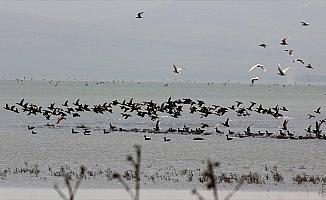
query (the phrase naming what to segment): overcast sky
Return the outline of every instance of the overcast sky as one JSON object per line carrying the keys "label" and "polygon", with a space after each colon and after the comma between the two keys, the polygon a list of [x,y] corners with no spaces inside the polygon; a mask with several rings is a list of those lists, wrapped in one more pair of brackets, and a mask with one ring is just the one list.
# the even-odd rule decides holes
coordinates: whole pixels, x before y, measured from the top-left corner
{"label": "overcast sky", "polygon": [[[37,79],[63,79],[69,78],[105,80],[114,80],[155,81],[194,80],[202,82],[214,82],[234,81],[249,82],[251,77],[260,76],[262,82],[284,81],[289,82],[326,82],[326,68],[323,60],[326,55],[326,3],[321,1],[186,1],[65,1],[0,1],[0,75],[16,78],[25,76]],[[277,63],[290,68],[286,77],[277,76]],[[314,71],[297,62],[293,63],[292,60],[298,57],[315,66]],[[265,64],[267,73],[259,70],[247,71],[256,63]],[[181,74],[177,75],[172,72],[173,63],[182,68]],[[289,37],[287,47],[280,46],[280,40]],[[290,57],[285,51],[286,48],[294,49],[294,57]],[[144,11],[143,19],[135,19],[139,11]],[[308,27],[301,26],[300,21],[311,23]],[[268,45],[266,49],[257,46],[262,42]]]}

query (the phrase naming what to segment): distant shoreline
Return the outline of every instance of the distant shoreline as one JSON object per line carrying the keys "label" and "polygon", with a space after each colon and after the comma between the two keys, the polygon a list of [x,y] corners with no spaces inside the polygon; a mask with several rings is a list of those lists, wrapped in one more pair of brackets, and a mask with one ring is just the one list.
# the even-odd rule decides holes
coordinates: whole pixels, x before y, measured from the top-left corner
{"label": "distant shoreline", "polygon": [[[200,81],[196,81],[192,80],[186,81],[148,81],[126,80],[104,80],[106,81],[100,80],[67,80],[47,79],[43,80],[37,79],[33,80],[27,79],[26,80],[20,79],[1,79],[0,81],[3,82],[14,82],[25,83],[42,82],[52,84],[66,83],[83,84],[88,83],[86,84],[104,85],[108,85],[125,83],[130,84],[162,84],[162,86],[167,86],[170,84],[186,84],[209,85],[240,85],[249,86],[251,82],[241,81],[232,81],[216,82],[206,81],[208,82]],[[287,83],[281,82],[275,82],[264,81],[266,82],[261,82],[257,83],[252,87],[259,86],[296,86],[294,85],[301,86],[326,86],[326,82],[320,82],[316,83],[304,82],[300,81],[300,82]]]}

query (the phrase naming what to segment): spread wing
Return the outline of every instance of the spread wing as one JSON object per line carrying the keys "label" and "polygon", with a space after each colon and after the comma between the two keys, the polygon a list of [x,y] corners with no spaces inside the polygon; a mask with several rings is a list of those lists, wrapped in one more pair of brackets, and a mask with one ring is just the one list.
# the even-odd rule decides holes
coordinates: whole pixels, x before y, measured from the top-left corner
{"label": "spread wing", "polygon": [[249,69],[249,73],[251,71],[259,65],[257,64],[253,66]]}
{"label": "spread wing", "polygon": [[289,68],[283,69],[283,72],[286,73],[286,71],[291,67],[287,67]]}
{"label": "spread wing", "polygon": [[284,74],[284,73],[279,63],[278,66],[278,70],[280,74]]}

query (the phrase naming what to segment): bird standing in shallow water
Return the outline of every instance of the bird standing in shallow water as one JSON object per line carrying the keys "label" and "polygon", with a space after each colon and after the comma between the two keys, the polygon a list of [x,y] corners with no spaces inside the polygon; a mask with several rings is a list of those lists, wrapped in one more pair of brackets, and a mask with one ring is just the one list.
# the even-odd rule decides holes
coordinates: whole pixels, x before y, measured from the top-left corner
{"label": "bird standing in shallow water", "polygon": [[144,140],[151,140],[151,138],[146,136],[145,134],[144,136]]}

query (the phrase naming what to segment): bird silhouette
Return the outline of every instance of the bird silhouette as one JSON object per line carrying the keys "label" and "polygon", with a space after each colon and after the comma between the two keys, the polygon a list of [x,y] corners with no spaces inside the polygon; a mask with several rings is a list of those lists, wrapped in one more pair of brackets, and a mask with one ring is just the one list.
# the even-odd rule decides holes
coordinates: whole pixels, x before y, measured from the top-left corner
{"label": "bird silhouette", "polygon": [[137,14],[136,18],[140,18],[139,19],[144,17],[142,16],[144,12],[140,12],[138,13]]}

